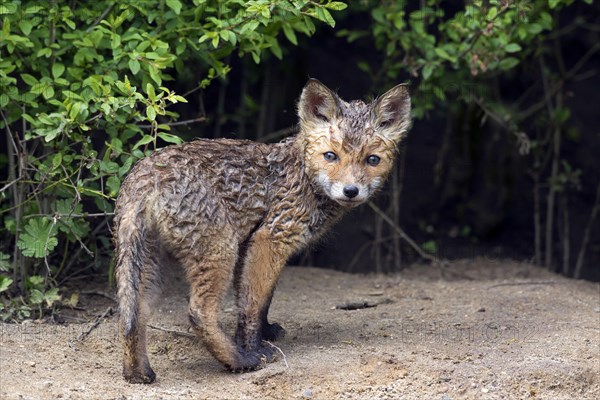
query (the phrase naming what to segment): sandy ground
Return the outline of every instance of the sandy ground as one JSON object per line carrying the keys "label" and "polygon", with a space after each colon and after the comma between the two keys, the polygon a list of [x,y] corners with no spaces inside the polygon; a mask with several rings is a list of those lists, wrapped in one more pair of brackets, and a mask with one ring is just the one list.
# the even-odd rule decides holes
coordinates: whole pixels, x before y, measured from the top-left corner
{"label": "sandy ground", "polygon": [[[61,324],[34,323],[0,325],[0,399],[440,399],[600,399],[600,286],[595,283],[570,280],[526,264],[478,259],[452,263],[451,269],[472,279],[441,271],[434,266],[415,266],[398,275],[351,275],[328,270],[290,267],[285,271],[273,302],[270,318],[287,328],[287,337],[276,344],[282,351],[277,361],[258,371],[241,374],[228,373],[190,334],[186,314],[186,287],[179,277],[171,278],[154,314],[149,331],[149,353],[158,381],[151,385],[128,385],[121,377],[119,340],[117,336],[116,315],[107,315],[83,340],[76,340],[80,334],[89,330],[95,318],[114,305],[108,298],[91,294],[81,296],[81,304],[85,311],[64,311],[66,320],[92,322]],[[374,307],[344,311],[335,307],[347,303],[366,303]],[[230,303],[225,309],[225,324],[233,332],[234,310]]]}

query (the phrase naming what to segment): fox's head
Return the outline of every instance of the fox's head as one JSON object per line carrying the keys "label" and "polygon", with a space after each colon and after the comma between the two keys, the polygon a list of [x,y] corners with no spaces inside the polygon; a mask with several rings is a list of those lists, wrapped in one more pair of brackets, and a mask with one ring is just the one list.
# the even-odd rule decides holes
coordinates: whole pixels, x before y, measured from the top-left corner
{"label": "fox's head", "polygon": [[315,186],[319,187],[329,198],[346,207],[354,207],[364,202],[381,187],[393,167],[397,146],[410,126],[410,114],[411,106],[409,93],[405,85],[398,85],[367,105],[361,101],[346,102],[316,79],[310,79],[304,88],[299,101],[298,110],[300,121],[300,138],[305,154],[305,168]]}

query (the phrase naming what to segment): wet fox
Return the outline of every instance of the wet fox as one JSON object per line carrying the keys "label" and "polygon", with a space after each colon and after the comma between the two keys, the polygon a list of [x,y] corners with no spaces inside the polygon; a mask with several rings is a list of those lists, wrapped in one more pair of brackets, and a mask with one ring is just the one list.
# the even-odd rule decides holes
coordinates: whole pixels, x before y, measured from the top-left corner
{"label": "wet fox", "polygon": [[[348,210],[366,201],[382,186],[394,163],[397,146],[410,126],[410,98],[406,86],[398,85],[368,104],[361,101],[346,102],[317,80],[312,79],[304,86],[298,105],[299,133],[273,145],[232,139],[198,140],[165,148],[138,162],[125,180],[116,203],[115,219],[116,273],[120,311],[120,332],[124,346],[123,375],[131,383],[150,383],[156,380],[146,352],[146,325],[150,312],[152,299],[160,285],[161,268],[173,262],[182,266],[190,286],[189,319],[195,331],[215,358],[233,371],[254,370],[272,360],[273,354],[268,342],[282,337],[285,331],[279,324],[267,322],[267,314],[278,278],[289,257],[317,239]],[[228,337],[219,324],[219,312],[222,301],[231,283],[234,287],[239,314],[235,339]]]}

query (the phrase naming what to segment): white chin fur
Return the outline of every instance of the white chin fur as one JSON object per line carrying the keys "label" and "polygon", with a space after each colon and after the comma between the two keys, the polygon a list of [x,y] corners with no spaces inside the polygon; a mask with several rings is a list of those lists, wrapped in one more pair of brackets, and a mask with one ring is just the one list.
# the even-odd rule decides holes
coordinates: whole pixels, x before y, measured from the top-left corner
{"label": "white chin fur", "polygon": [[368,196],[368,188],[363,185],[356,185],[359,190],[359,194],[355,197],[350,199],[344,195],[343,190],[346,185],[340,182],[331,182],[325,173],[320,173],[318,179],[321,186],[324,190],[327,196],[341,205],[348,207],[354,207],[361,204],[367,200]]}

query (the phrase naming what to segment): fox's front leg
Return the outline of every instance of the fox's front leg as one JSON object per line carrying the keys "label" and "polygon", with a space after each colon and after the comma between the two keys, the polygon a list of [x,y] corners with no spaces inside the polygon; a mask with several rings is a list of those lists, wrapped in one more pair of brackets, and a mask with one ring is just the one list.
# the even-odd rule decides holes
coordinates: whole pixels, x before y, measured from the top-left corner
{"label": "fox's front leg", "polygon": [[268,324],[267,317],[268,308],[279,276],[289,257],[293,251],[288,244],[280,242],[270,234],[267,228],[262,228],[254,234],[248,248],[238,284],[238,301],[239,313],[237,339],[239,344],[248,351],[256,351],[263,354],[269,362],[272,354],[271,348],[262,344],[262,339],[273,340],[282,336],[284,331],[278,324]]}

